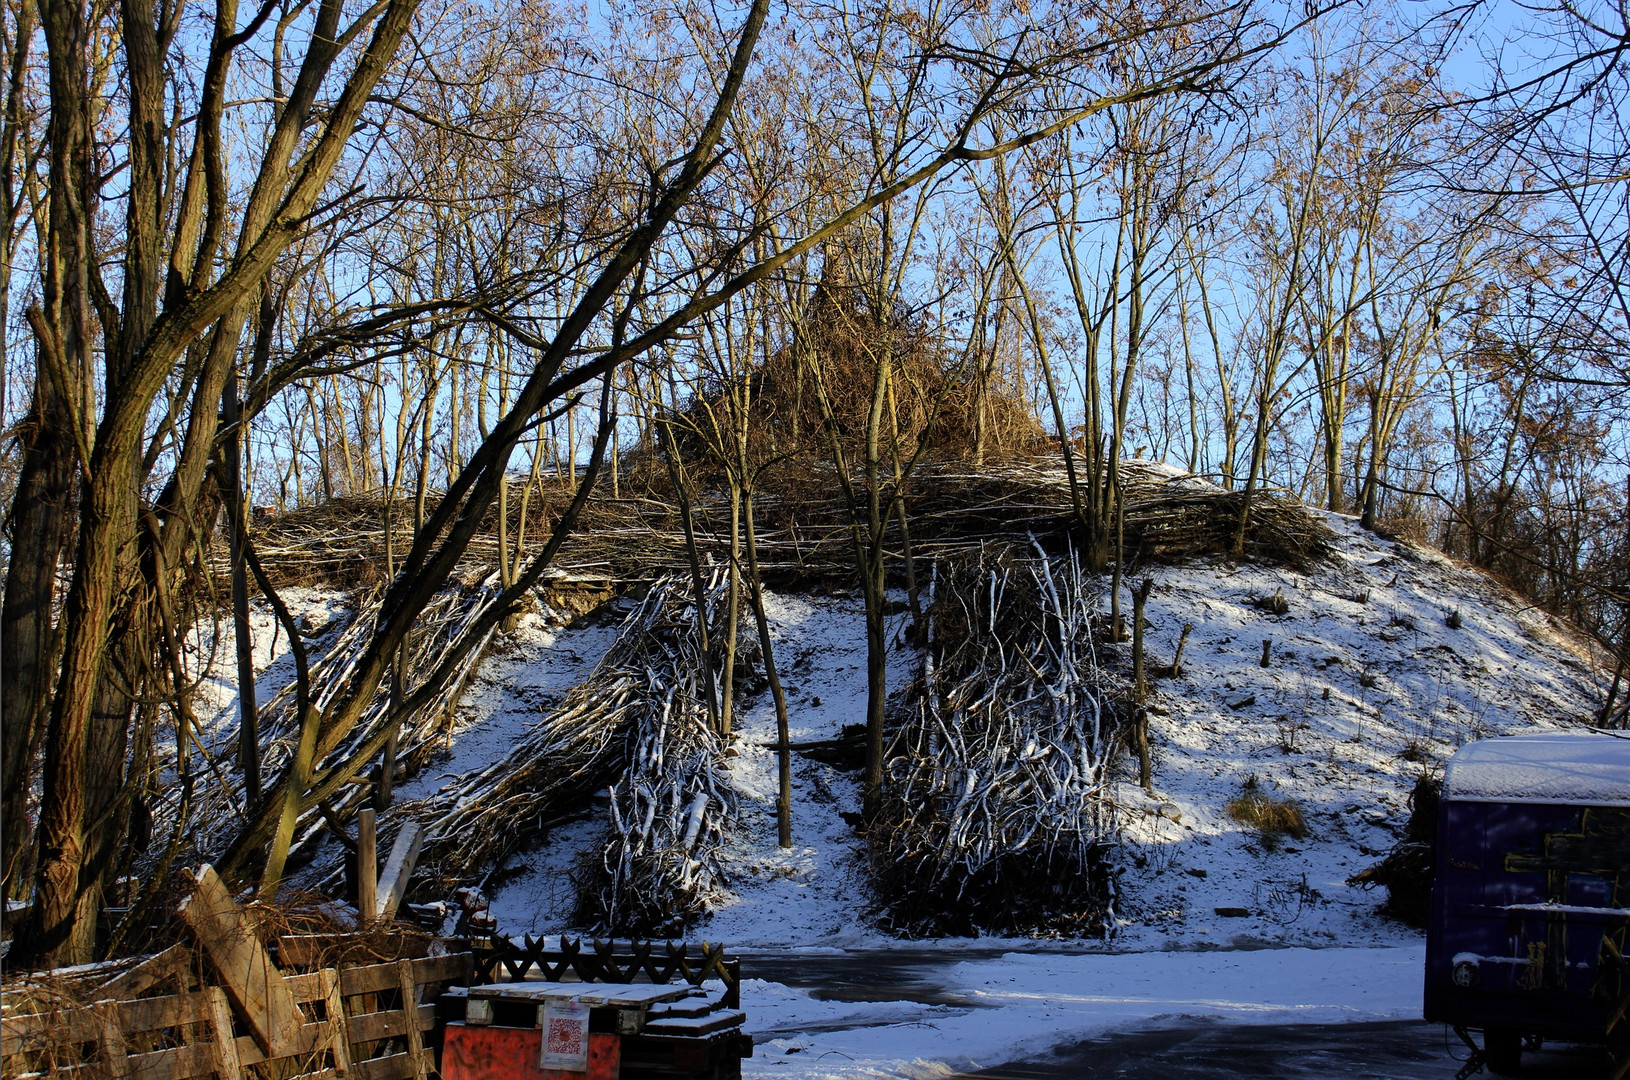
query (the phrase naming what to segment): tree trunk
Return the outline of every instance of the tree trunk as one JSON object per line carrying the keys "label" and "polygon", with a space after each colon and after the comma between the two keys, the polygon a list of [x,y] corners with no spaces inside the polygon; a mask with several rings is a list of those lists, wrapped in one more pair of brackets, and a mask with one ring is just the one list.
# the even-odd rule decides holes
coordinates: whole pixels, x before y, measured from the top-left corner
{"label": "tree trunk", "polygon": [[778,843],[783,849],[792,847],[791,814],[791,775],[789,721],[785,695],[774,659],[772,640],[763,601],[763,593],[756,556],[756,539],[751,488],[742,491],[742,499],[749,584],[764,663],[777,715],[777,743],[779,790],[777,802]]}
{"label": "tree trunk", "polygon": [[238,764],[244,778],[246,802],[252,805],[261,798],[261,772],[252,631],[250,622],[246,553],[248,539],[245,533],[249,518],[243,483],[242,466],[243,439],[235,367],[228,379],[223,396],[223,408],[226,420],[234,429],[223,450],[225,490],[222,495],[236,507],[228,515],[230,527],[231,596],[234,622],[236,663],[239,703]]}
{"label": "tree trunk", "polygon": [[70,497],[75,465],[71,420],[61,396],[41,373],[28,419],[18,427],[21,461],[11,525],[11,555],[0,616],[0,716],[3,739],[0,761],[4,776],[3,817],[4,897],[17,896],[25,883],[33,842],[27,811],[34,765],[45,730],[49,686],[60,642],[53,611],[58,563],[73,527]]}

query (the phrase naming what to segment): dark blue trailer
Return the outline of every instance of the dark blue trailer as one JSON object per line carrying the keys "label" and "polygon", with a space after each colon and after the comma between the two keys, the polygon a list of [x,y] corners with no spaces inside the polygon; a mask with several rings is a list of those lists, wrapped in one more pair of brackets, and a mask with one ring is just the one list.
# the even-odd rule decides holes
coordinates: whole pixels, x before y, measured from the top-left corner
{"label": "dark blue trailer", "polygon": [[1586,732],[1512,736],[1471,743],[1455,754],[1447,767],[1439,813],[1433,889],[1427,938],[1424,1016],[1451,1025],[1477,1051],[1469,1033],[1481,1031],[1485,1042],[1465,1073],[1484,1059],[1496,1073],[1515,1074],[1524,1048],[1545,1039],[1606,1044],[1616,1049],[1614,1080],[1630,1072],[1630,968],[1625,959],[1630,918],[1630,738],[1623,733]]}

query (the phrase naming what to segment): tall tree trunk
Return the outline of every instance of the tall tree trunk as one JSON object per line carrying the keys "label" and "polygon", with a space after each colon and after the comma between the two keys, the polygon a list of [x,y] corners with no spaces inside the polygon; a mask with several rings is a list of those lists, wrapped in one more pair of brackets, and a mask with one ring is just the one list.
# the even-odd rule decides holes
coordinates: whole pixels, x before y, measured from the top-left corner
{"label": "tall tree trunk", "polygon": [[71,418],[60,395],[41,370],[28,418],[17,427],[22,460],[11,522],[11,554],[0,615],[0,762],[4,779],[0,816],[3,820],[4,897],[24,892],[34,842],[27,812],[34,765],[46,727],[48,690],[60,643],[53,612],[58,564],[73,528],[71,497],[75,466]]}
{"label": "tall tree trunk", "polygon": [[741,600],[741,524],[740,503],[733,486],[730,493],[729,531],[730,559],[726,621],[721,669],[721,731],[727,739],[733,729],[734,681],[739,635]]}
{"label": "tall tree trunk", "polygon": [[261,772],[252,631],[250,620],[246,557],[248,539],[245,533],[249,518],[242,473],[243,435],[235,366],[229,376],[222,398],[225,419],[233,430],[223,449],[224,498],[232,502],[234,508],[228,513],[231,572],[231,591],[239,704],[238,764],[244,778],[246,802],[252,805],[261,798]]}
{"label": "tall tree trunk", "polygon": [[[112,500],[92,500],[87,490],[82,497],[78,566],[66,603],[64,650],[57,692],[52,702],[39,835],[39,895],[23,948],[28,958],[47,966],[87,961],[92,957],[83,939],[70,943],[81,893],[80,882],[84,841],[85,747],[112,599],[113,539],[90,522],[114,518]],[[92,27],[75,5],[49,0],[42,7],[52,105],[49,122],[49,222],[40,318],[32,320],[39,342],[38,355],[69,415],[69,437],[88,449],[89,376],[95,344],[90,319],[91,218],[94,201],[93,127],[88,65]]]}

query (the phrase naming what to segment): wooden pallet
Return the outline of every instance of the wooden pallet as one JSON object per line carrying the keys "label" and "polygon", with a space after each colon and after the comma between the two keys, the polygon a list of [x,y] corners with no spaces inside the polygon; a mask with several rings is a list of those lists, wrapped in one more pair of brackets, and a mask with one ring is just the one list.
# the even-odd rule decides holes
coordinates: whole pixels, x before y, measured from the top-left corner
{"label": "wooden pallet", "polygon": [[249,919],[206,867],[185,915],[197,948],[178,945],[122,971],[99,985],[83,985],[83,980],[48,976],[11,991],[0,1019],[0,1069],[8,1080],[32,1076],[94,1080],[189,1080],[212,1077],[222,1080],[426,1080],[437,1073],[433,1035],[440,989],[449,982],[468,982],[473,970],[469,953],[412,957],[295,972],[278,966],[259,942]]}

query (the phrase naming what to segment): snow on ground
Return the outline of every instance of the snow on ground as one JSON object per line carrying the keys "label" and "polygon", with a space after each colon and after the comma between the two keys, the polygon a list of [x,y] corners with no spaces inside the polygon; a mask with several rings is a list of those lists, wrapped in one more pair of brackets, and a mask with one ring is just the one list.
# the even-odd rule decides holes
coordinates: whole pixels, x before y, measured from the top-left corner
{"label": "snow on ground", "polygon": [[[861,852],[853,827],[839,815],[860,812],[859,772],[842,772],[798,754],[793,755],[793,847],[778,849],[774,803],[778,782],[775,709],[769,693],[742,714],[730,774],[741,798],[741,820],[725,853],[725,870],[734,883],[733,894],[700,932],[737,948],[772,947],[792,943],[843,946],[885,940],[861,915],[870,905]],[[837,737],[845,725],[864,724],[866,705],[866,656],[863,602],[855,597],[765,596],[778,669],[788,698],[789,738],[794,745]],[[910,678],[912,656],[907,649],[894,650],[888,672],[888,686],[898,688]],[[889,641],[896,641],[910,615],[902,614],[888,619]]]}
{"label": "snow on ground", "polygon": [[955,993],[955,1003],[827,1001],[778,983],[747,979],[741,994],[757,1039],[754,1058],[743,1062],[744,1077],[937,1077],[1034,1057],[1062,1044],[1108,1031],[1204,1017],[1235,1023],[1323,1023],[1416,1017],[1420,1006],[1423,946],[1397,948],[1303,949],[1067,955],[1014,953],[956,963],[946,970],[946,989]]}
{"label": "snow on ground", "polygon": [[[454,777],[479,770],[504,757],[527,730],[560,705],[568,690],[584,680],[616,640],[618,619],[587,617],[568,624],[562,614],[545,609],[523,615],[514,631],[499,638],[463,695],[448,737],[448,753],[397,790],[403,800],[429,796]],[[606,822],[594,812],[557,827],[519,865],[505,865],[496,876],[491,911],[504,931],[511,934],[543,934],[568,929],[575,906],[577,866],[602,838]]]}
{"label": "snow on ground", "polygon": [[[228,612],[216,623],[199,624],[189,641],[194,669],[201,672],[192,704],[208,737],[218,741],[237,739],[238,707],[235,627]],[[251,603],[249,618],[256,679],[256,701],[262,706],[294,679],[295,665],[288,635],[265,602],[257,599]],[[354,599],[342,590],[291,586],[278,593],[300,631],[313,661],[321,655],[333,632],[343,627],[354,614]],[[222,748],[212,747],[213,754]]]}
{"label": "snow on ground", "polygon": [[[1583,722],[1600,696],[1578,642],[1491,580],[1429,550],[1379,538],[1342,515],[1325,514],[1336,538],[1334,559],[1309,574],[1248,564],[1157,568],[1146,615],[1148,644],[1154,663],[1169,662],[1184,623],[1193,623],[1180,678],[1157,682],[1150,724],[1155,766],[1153,798],[1129,783],[1121,788],[1131,866],[1122,881],[1119,946],[1149,948],[1256,941],[1286,944],[1384,944],[1409,933],[1373,913],[1380,896],[1345,885],[1345,878],[1372,863],[1396,842],[1408,814],[1407,795],[1422,770],[1437,769],[1464,742],[1492,735]],[[1311,833],[1306,840],[1288,838],[1275,849],[1228,816],[1226,805],[1253,775],[1268,793],[1300,803]],[[1280,591],[1289,604],[1288,614],[1272,615],[1250,603]],[[1264,640],[1270,641],[1268,667],[1261,666]],[[1226,917],[1217,908],[1247,912]]]}

